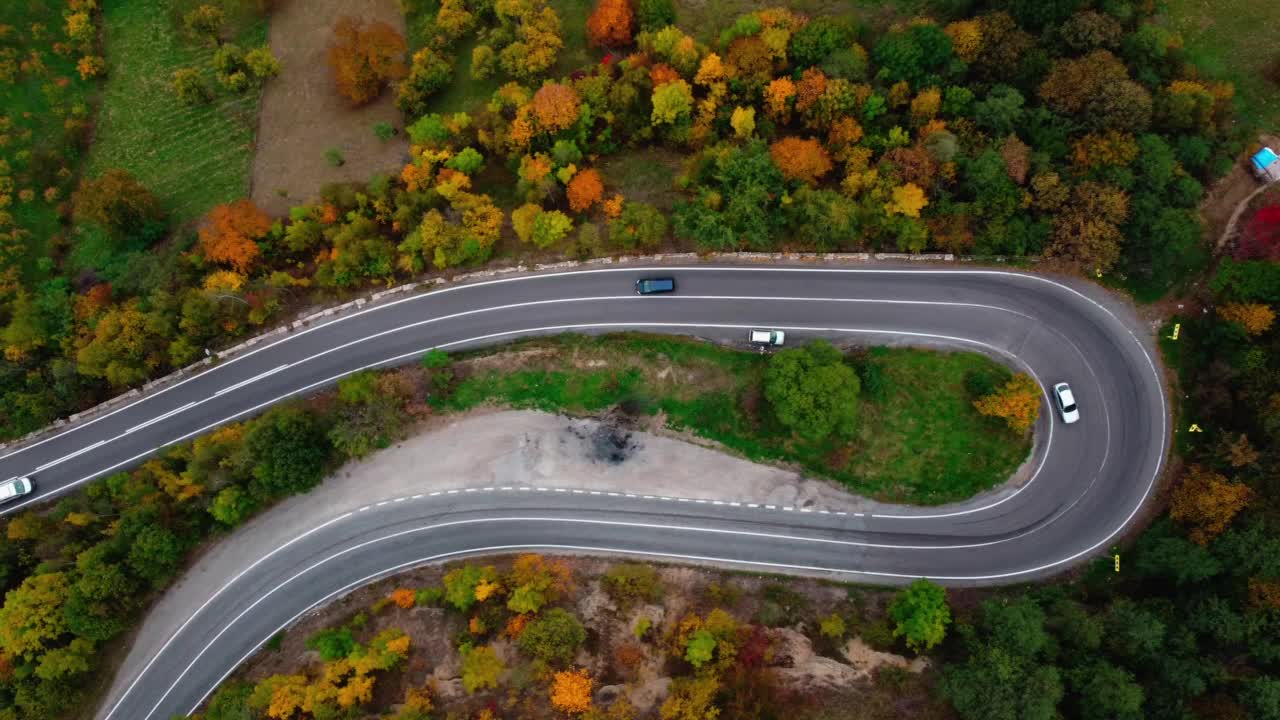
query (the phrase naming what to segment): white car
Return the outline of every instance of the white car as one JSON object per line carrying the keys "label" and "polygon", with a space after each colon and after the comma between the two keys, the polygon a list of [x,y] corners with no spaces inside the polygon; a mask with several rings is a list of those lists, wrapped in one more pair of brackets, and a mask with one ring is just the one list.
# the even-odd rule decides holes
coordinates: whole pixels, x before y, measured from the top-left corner
{"label": "white car", "polygon": [[754,345],[781,346],[784,344],[785,336],[785,332],[778,330],[751,330],[749,334],[749,342]]}
{"label": "white car", "polygon": [[29,494],[33,488],[33,483],[29,477],[15,477],[0,483],[0,503],[8,502],[22,496]]}
{"label": "white car", "polygon": [[1067,383],[1058,383],[1053,388],[1056,401],[1060,414],[1064,423],[1069,424],[1075,423],[1081,418],[1072,391]]}

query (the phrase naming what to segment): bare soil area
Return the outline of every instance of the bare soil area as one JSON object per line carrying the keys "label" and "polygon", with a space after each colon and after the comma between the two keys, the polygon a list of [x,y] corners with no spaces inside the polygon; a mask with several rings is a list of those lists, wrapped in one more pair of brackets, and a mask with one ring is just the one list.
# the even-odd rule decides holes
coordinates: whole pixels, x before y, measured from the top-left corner
{"label": "bare soil area", "polygon": [[[402,128],[402,116],[394,104],[394,91],[389,87],[375,102],[354,109],[338,94],[327,63],[327,53],[336,20],[345,15],[389,24],[403,34],[406,26],[397,0],[283,0],[272,14],[269,43],[282,65],[282,74],[268,85],[262,99],[251,189],[253,201],[273,216],[285,215],[290,207],[315,199],[323,185],[340,182],[365,182],[378,173],[395,172],[407,159],[408,143]],[[373,126],[384,121],[402,131],[385,143],[374,135]],[[345,162],[336,168],[324,156],[328,149],[337,149]]]}

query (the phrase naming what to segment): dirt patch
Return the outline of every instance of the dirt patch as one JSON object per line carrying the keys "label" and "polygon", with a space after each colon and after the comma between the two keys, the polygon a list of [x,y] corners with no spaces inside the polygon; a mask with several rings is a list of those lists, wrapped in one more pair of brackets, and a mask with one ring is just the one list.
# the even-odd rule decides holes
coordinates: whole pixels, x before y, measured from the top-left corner
{"label": "dirt patch", "polygon": [[577,425],[571,425],[567,428],[570,433],[586,443],[589,449],[588,456],[593,462],[614,465],[622,464],[643,447],[631,431],[628,419],[617,413],[611,413],[600,418],[594,427]]}
{"label": "dirt patch", "polygon": [[[373,134],[373,125],[382,121],[400,129],[403,120],[394,103],[394,92],[388,88],[376,102],[354,110],[338,95],[326,61],[333,26],[342,15],[386,22],[404,34],[404,19],[396,0],[364,0],[358,4],[345,0],[287,0],[279,4],[272,16],[268,42],[282,64],[282,74],[270,83],[263,94],[251,188],[252,200],[272,215],[282,216],[293,206],[315,199],[323,185],[341,182],[366,182],[375,174],[396,171],[407,159],[408,143],[403,131],[385,143]],[[324,156],[328,149],[337,149],[345,162],[336,168]]]}

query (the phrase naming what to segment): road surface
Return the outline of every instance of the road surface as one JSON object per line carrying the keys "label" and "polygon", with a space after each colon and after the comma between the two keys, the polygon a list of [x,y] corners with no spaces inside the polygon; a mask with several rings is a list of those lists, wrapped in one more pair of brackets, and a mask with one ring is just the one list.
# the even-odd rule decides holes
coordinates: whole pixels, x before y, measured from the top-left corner
{"label": "road surface", "polygon": [[[98,718],[160,720],[189,711],[252,650],[304,611],[376,577],[423,562],[515,549],[626,553],[659,559],[718,562],[775,571],[834,573],[852,580],[898,582],[921,575],[954,584],[999,584],[1046,576],[1102,553],[1136,515],[1156,482],[1166,451],[1168,428],[1161,373],[1139,330],[1113,299],[1095,288],[1075,288],[1044,277],[991,270],[698,266],[690,267],[617,267],[523,276],[445,288],[371,309],[286,336],[115,411],[0,458],[0,477],[34,474],[39,501],[141,460],[159,448],[327,385],[358,369],[407,363],[435,346],[454,351],[546,333],[639,330],[741,340],[749,328],[786,329],[789,345],[817,335],[841,342],[909,344],[966,348],[995,355],[1035,376],[1042,385],[1071,382],[1084,419],[1065,427],[1046,404],[1038,430],[1041,440],[1031,479],[1014,492],[945,508],[891,508],[866,514],[768,513],[753,508],[648,498],[567,492],[503,489],[406,498],[317,518],[314,530],[255,558],[203,605],[138,675],[119,678]],[[637,297],[631,285],[643,276],[672,276],[678,284],[674,295]]]}

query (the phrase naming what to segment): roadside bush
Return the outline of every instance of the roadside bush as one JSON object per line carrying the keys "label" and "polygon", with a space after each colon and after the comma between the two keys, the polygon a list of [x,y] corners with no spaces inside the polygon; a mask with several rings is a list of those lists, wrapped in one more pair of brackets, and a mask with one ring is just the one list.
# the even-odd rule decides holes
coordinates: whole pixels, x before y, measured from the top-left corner
{"label": "roadside bush", "polygon": [[611,244],[628,251],[657,249],[666,238],[668,227],[667,217],[654,206],[643,203],[630,201],[625,203],[619,217],[608,222],[609,238]]}
{"label": "roadside bush", "polygon": [[209,103],[213,98],[213,93],[204,80],[199,70],[192,68],[184,68],[174,72],[171,86],[173,91],[180,101],[188,105],[197,105]]}
{"label": "roadside bush", "polygon": [[553,608],[535,617],[525,628],[517,640],[518,647],[524,652],[536,658],[555,664],[566,664],[571,662],[578,649],[586,641],[586,631],[576,617],[561,608]]}
{"label": "roadside bush", "polygon": [[655,602],[661,597],[663,590],[657,571],[650,565],[634,563],[613,564],[606,572],[602,579],[603,588],[620,608],[625,609],[638,602]]}
{"label": "roadside bush", "polygon": [[356,644],[350,629],[343,626],[343,628],[333,628],[321,630],[307,639],[305,644],[308,649],[319,653],[322,660],[329,662],[343,659],[349,656],[355,648]]}
{"label": "roadside bush", "polygon": [[225,19],[225,15],[222,9],[212,5],[204,4],[193,9],[183,16],[183,27],[193,39],[200,40],[215,46],[219,42],[222,26]]}
{"label": "roadside bush", "polygon": [[894,636],[904,638],[909,648],[917,652],[929,649],[941,643],[946,634],[946,626],[952,621],[944,589],[920,578],[896,596],[889,608],[889,614],[895,623]]}

